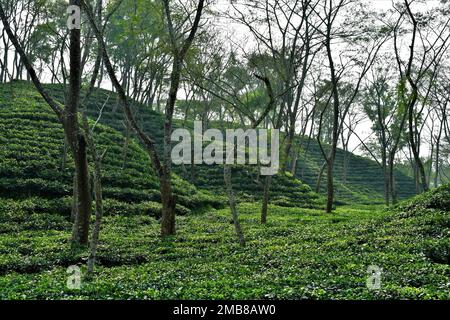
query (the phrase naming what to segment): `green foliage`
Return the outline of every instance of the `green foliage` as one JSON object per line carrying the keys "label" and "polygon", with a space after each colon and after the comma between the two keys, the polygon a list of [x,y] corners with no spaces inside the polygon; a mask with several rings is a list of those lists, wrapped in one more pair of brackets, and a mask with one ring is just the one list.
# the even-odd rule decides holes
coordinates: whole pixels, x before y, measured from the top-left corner
{"label": "green foliage", "polygon": [[411,199],[400,204],[397,208],[398,211],[412,213],[410,214],[419,213],[423,211],[423,210],[430,209],[446,211],[450,211],[450,183],[431,190],[427,192],[421,194]]}
{"label": "green foliage", "polygon": [[402,203],[392,210],[395,218],[400,220],[411,229],[411,232],[416,232],[416,250],[420,250],[426,258],[436,263],[450,266],[450,185],[447,184],[431,190]]}
{"label": "green foliage", "polygon": [[[72,188],[73,164],[69,150],[67,154],[67,159],[64,165],[64,136],[62,128],[56,117],[30,84],[23,82],[15,82],[0,87],[0,196],[11,198],[39,197],[56,199],[70,196]],[[131,141],[128,147],[126,161],[123,157],[124,138],[122,134],[100,123],[95,129],[94,135],[99,151],[107,150],[102,164],[103,172],[103,193],[107,203],[121,203],[121,208],[130,212],[127,214],[136,214],[139,205],[150,202],[160,202],[159,182],[151,167],[149,157],[137,143]],[[174,191],[178,198],[181,213],[186,214],[192,209],[199,209],[210,206],[222,207],[221,198],[215,198],[206,191],[200,191],[191,184],[174,175],[173,179]],[[60,206],[64,213],[70,212],[70,206]],[[156,214],[157,210],[153,210],[152,214]]]}
{"label": "green foliage", "polygon": [[[370,204],[377,203],[381,204],[384,202],[383,198],[384,190],[383,173],[380,167],[373,161],[363,157],[338,149],[336,156],[334,174],[336,200],[336,204]],[[305,183],[315,188],[318,174],[324,161],[323,156],[316,141],[306,138],[297,140],[301,147],[300,155],[297,164],[296,177]],[[396,169],[394,172],[398,195],[401,199],[405,199],[415,195],[415,185],[413,179],[400,171]],[[322,180],[320,191],[325,194],[327,182],[325,170]],[[325,150],[328,150],[329,146],[325,145]],[[346,170],[345,161],[348,161]]]}
{"label": "green foliage", "polygon": [[[309,207],[322,207],[324,202],[307,186],[300,180],[280,173],[274,177],[271,189],[271,201],[281,205]],[[202,191],[214,192],[215,201],[203,205],[217,206],[219,202],[226,203],[223,176],[223,166],[196,165],[194,168],[195,172],[193,181],[190,172],[191,168],[173,165],[173,170],[184,180],[189,181]],[[117,108],[115,94],[102,90],[96,90],[88,102],[88,113],[91,118],[95,119],[99,116],[100,108],[105,104],[100,122],[104,125],[126,134],[126,129],[123,124],[125,120],[122,108]],[[243,200],[254,201],[262,198],[263,186],[263,177],[258,178],[257,166],[250,166],[234,165],[233,170],[232,182],[235,190]],[[142,105],[135,105],[140,122],[145,131],[150,133],[155,140],[160,152],[162,152],[163,140],[163,126],[164,121],[162,115]],[[187,190],[193,186],[185,182],[184,186],[179,189],[184,191],[176,194],[182,205],[192,209],[187,203],[193,194]],[[175,119],[173,128],[182,128],[193,129],[193,122],[184,123]],[[52,92],[56,95],[63,97],[63,93],[60,86],[51,86]],[[201,202],[212,197],[199,192],[197,199]],[[128,197],[136,198],[137,196],[129,192],[119,200],[125,201]],[[118,170],[114,180],[118,180],[124,174]],[[220,127],[219,123],[211,123],[210,127]],[[149,200],[159,201],[157,194]],[[115,194],[119,196],[122,191],[118,190]],[[129,185],[125,180],[123,186]],[[181,180],[176,182],[182,184]]]}
{"label": "green foliage", "polygon": [[[436,211],[410,217],[368,206],[341,207],[332,215],[326,215],[320,210],[270,206],[268,223],[264,226],[259,223],[260,204],[241,203],[238,208],[248,244],[244,249],[237,244],[229,209],[210,210],[200,215],[191,215],[178,218],[177,235],[169,241],[159,237],[159,224],[149,215],[122,216],[118,215],[105,217],[99,244],[99,262],[94,279],[90,282],[83,278],[81,291],[66,288],[67,266],[76,264],[84,268],[88,250],[69,249],[70,225],[65,221],[57,220],[59,215],[41,213],[27,228],[0,233],[0,299],[306,299],[450,299],[448,277],[450,270],[445,249],[444,232],[448,236],[448,226],[442,225],[449,212]],[[383,269],[380,290],[372,291],[366,288],[367,267],[374,264]],[[55,227],[43,228],[39,227],[51,221]]]}
{"label": "green foliage", "polygon": [[[0,152],[3,156],[0,165],[0,191],[10,196],[15,190],[23,196],[51,196],[62,197],[68,195],[72,187],[70,177],[72,170],[70,160],[65,170],[61,170],[63,143],[62,128],[30,84],[23,82],[16,82],[2,86],[0,94],[0,111],[9,116],[0,119],[0,126],[8,135],[0,135],[1,143],[7,143],[8,148],[3,147]],[[119,132],[126,134],[123,111],[116,104],[115,94],[104,90],[95,90],[87,103],[88,115],[93,119],[97,118],[103,105],[102,116],[96,130],[96,138],[101,145],[100,151],[109,146],[104,163],[104,193],[106,198],[112,198],[122,202],[160,201],[158,183],[150,167],[148,157],[135,141],[130,144],[126,164],[123,169],[123,149],[124,137]],[[302,141],[302,154],[297,165],[296,179],[280,174],[274,177],[271,192],[271,201],[275,204],[288,206],[321,207],[324,201],[303,184],[305,183],[314,188],[323,158],[316,141]],[[383,202],[383,185],[381,169],[372,161],[348,153],[349,169],[344,184],[344,151],[338,150],[336,158],[335,172],[337,203],[364,203]],[[215,196],[225,194],[223,186],[223,167],[201,165],[195,167],[195,178],[191,181],[190,168],[186,171],[180,166],[174,166],[174,171],[184,179],[192,182],[197,188],[214,193],[214,196],[205,196],[204,192],[193,192],[193,186],[180,179],[175,179],[176,193],[182,205],[190,209],[195,208],[195,201],[203,202],[202,206],[212,205],[216,207],[227,202]],[[257,176],[257,167],[235,166],[233,170],[233,185],[243,200],[250,201],[261,199],[263,187]],[[162,147],[163,131],[163,116],[142,105],[135,105],[140,123],[152,136],[157,142],[158,147]],[[396,181],[400,198],[406,198],[416,193],[412,179],[396,171]],[[47,86],[54,95],[63,101],[64,93],[60,85]],[[183,123],[175,119],[174,128],[192,126],[192,122]],[[321,185],[321,191],[325,191],[326,181],[325,175]],[[17,128],[17,117],[19,117],[22,128]],[[216,127],[220,124],[210,123],[211,127]],[[213,203],[204,203],[208,198]]]}

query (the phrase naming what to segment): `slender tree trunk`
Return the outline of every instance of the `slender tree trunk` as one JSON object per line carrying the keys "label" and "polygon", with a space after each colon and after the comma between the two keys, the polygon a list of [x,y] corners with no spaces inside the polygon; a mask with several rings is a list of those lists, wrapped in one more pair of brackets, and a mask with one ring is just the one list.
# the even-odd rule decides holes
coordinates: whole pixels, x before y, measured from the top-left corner
{"label": "slender tree trunk", "polygon": [[[330,214],[333,208],[334,196],[334,166],[338,140],[339,139],[340,127],[339,118],[340,114],[339,110],[340,106],[340,102],[338,88],[338,78],[336,75],[336,71],[331,49],[331,24],[327,24],[327,32],[325,44],[326,48],[330,71],[332,88],[333,106],[333,116],[332,139],[331,149],[330,150],[326,160],[327,164],[327,197],[326,212]],[[330,3],[330,11],[331,9],[331,1]]]}
{"label": "slender tree trunk", "polygon": [[67,160],[68,144],[66,137],[64,137],[63,142],[63,154],[61,164],[61,171],[63,172],[65,169],[67,164]]}
{"label": "slender tree trunk", "polygon": [[264,224],[267,222],[267,215],[269,198],[269,194],[272,180],[272,176],[268,175],[270,176],[266,176],[265,183],[264,182],[263,199],[261,215],[261,223]]}
{"label": "slender tree trunk", "polygon": [[344,148],[343,157],[343,165],[342,180],[343,184],[346,184],[347,182],[348,171],[349,163],[349,157],[347,153],[347,147]]}
{"label": "slender tree trunk", "polygon": [[95,201],[95,209],[96,207],[95,217],[96,217],[90,243],[90,252],[87,265],[87,276],[88,278],[92,277],[97,254],[97,250],[102,219],[103,217],[103,203],[102,186],[101,179],[102,181],[101,166],[102,156],[98,152],[95,145],[91,132],[89,128],[87,117],[85,113],[83,113],[83,125],[87,140],[89,148],[91,152],[94,163],[93,185],[94,189]]}
{"label": "slender tree trunk", "polygon": [[72,202],[71,216],[70,217],[71,222],[75,223],[77,215],[78,209],[78,205],[77,201],[78,197],[78,191],[77,178],[77,174],[74,174],[73,180],[73,184],[72,195],[73,195]]}
{"label": "slender tree trunk", "polygon": [[[418,23],[411,10],[410,3],[406,0],[405,3],[406,10],[413,25],[411,44],[409,47],[410,53],[409,59],[405,73],[405,76],[412,89],[410,101],[407,105],[409,132],[409,141],[417,167],[418,173],[420,177],[423,191],[428,191],[427,179],[424,166],[419,153],[420,136],[416,138],[416,125],[414,117],[415,106],[417,101],[419,92],[417,84],[419,83],[417,78],[415,82],[412,78],[412,73],[414,57],[414,52],[417,33],[417,29]],[[397,47],[395,47],[399,66],[401,69],[401,63],[398,56]]]}
{"label": "slender tree trunk", "polygon": [[296,176],[297,166],[298,158],[299,154],[298,153],[300,152],[296,151],[294,153],[294,158],[292,160],[291,170],[291,174],[295,177]]}
{"label": "slender tree trunk", "polygon": [[126,129],[125,138],[123,147],[122,152],[122,170],[124,170],[126,166],[127,162],[128,154],[128,149],[131,131],[131,127],[129,121],[125,120],[126,124],[125,123]]}
{"label": "slender tree trunk", "polygon": [[315,191],[316,193],[320,193],[320,191],[321,183],[324,171],[327,166],[327,162],[324,162],[320,170],[317,178]]}
{"label": "slender tree trunk", "polygon": [[[89,231],[89,222],[91,214],[91,210],[92,201],[90,191],[89,174],[86,149],[87,145],[84,135],[80,131],[80,127],[78,121],[78,109],[80,102],[81,80],[81,30],[75,28],[70,31],[70,66],[69,87],[66,105],[64,112],[64,123],[68,141],[71,147],[75,164],[75,170],[77,182],[78,195],[77,204],[78,208],[72,235],[72,242],[84,245],[88,243]],[[80,0],[71,0],[70,4],[80,7],[81,3]]]}
{"label": "slender tree trunk", "polygon": [[389,178],[388,170],[386,160],[386,153],[383,149],[382,154],[382,166],[384,182],[384,193],[386,207],[390,205],[389,186],[390,183]]}
{"label": "slender tree trunk", "polygon": [[[437,138],[436,144],[435,157],[435,168],[434,183],[434,187],[437,187],[438,185],[438,181],[440,166],[440,142],[442,130],[442,122],[441,125],[439,135]],[[430,179],[431,181],[431,176]]]}
{"label": "slender tree trunk", "polygon": [[428,191],[429,190],[424,166],[419,154],[417,143],[416,143],[414,135],[415,132],[414,127],[414,105],[413,101],[409,107],[409,135],[411,147],[413,154],[415,162],[416,162],[418,173],[420,177],[422,190],[424,191]]}
{"label": "slender tree trunk", "polygon": [[224,166],[224,180],[225,182],[228,195],[230,207],[231,212],[236,233],[238,239],[241,246],[245,246],[246,244],[244,236],[239,220],[236,206],[236,202],[234,193],[232,188],[231,177],[231,166],[226,164]]}
{"label": "slender tree trunk", "polygon": [[78,197],[76,201],[77,208],[76,213],[72,236],[72,241],[77,244],[88,245],[89,229],[89,225],[92,208],[91,209],[92,201],[90,190],[89,172],[87,158],[86,142],[84,136],[79,132],[77,139],[77,149],[73,151],[74,155],[75,171],[77,182],[77,193]]}
{"label": "slender tree trunk", "polygon": [[389,181],[390,195],[392,198],[392,204],[394,205],[398,202],[396,190],[394,172],[394,168],[395,154],[392,154],[391,152],[389,159]]}
{"label": "slender tree trunk", "polygon": [[167,180],[165,176],[160,178],[160,186],[162,205],[163,207],[161,223],[161,232],[162,236],[173,235],[176,233],[175,216],[175,209],[176,203],[172,191],[171,181]]}
{"label": "slender tree trunk", "polygon": [[331,213],[333,209],[334,195],[334,157],[328,161],[327,166],[327,200],[326,211],[327,213]]}
{"label": "slender tree trunk", "polygon": [[177,56],[175,56],[173,66],[171,78],[171,83],[169,91],[169,96],[165,110],[166,110],[164,128],[164,147],[163,160],[164,166],[159,178],[161,186],[160,188],[163,207],[162,212],[161,234],[164,236],[173,235],[176,229],[175,224],[175,200],[172,192],[171,179],[171,140],[173,116],[176,99],[180,81],[182,62]]}
{"label": "slender tree trunk", "polygon": [[433,166],[435,150],[435,146],[432,140],[431,145],[430,155],[429,159],[430,163],[428,167],[428,177],[427,182],[428,188],[430,188],[432,177]]}

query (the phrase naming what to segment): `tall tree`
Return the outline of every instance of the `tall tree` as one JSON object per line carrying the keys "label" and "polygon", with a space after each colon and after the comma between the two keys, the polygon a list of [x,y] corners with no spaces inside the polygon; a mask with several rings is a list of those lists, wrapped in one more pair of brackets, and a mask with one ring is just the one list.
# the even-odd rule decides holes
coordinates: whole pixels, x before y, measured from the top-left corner
{"label": "tall tree", "polygon": [[154,140],[143,131],[138,124],[131,110],[125,89],[120,83],[117,78],[106,48],[104,37],[95,20],[92,10],[85,0],[82,0],[83,7],[86,9],[89,22],[97,39],[98,44],[101,48],[104,63],[112,83],[118,93],[121,102],[124,108],[128,120],[149,153],[154,168],[159,178],[161,198],[163,207],[161,226],[161,235],[166,236],[175,234],[175,199],[172,191],[171,176],[172,172],[171,167],[171,144],[172,124],[177,94],[180,82],[180,77],[184,59],[193,42],[199,26],[204,6],[204,0],[199,0],[195,12],[194,20],[186,38],[181,41],[179,36],[176,32],[173,23],[169,0],[163,0],[163,4],[172,51],[172,65],[169,94],[165,108],[164,139],[164,148],[162,162],[156,150]]}
{"label": "tall tree", "polygon": [[[333,0],[324,0],[323,9],[323,13],[319,15],[324,25],[325,30],[321,31],[324,43],[330,76],[331,92],[327,105],[321,113],[319,124],[319,133],[321,129],[321,121],[328,107],[332,102],[332,134],[331,145],[328,152],[325,151],[320,140],[320,133],[318,142],[326,163],[327,175],[327,197],[326,212],[330,213],[333,209],[334,195],[334,167],[339,138],[344,125],[343,121],[346,117],[360,89],[362,81],[366,74],[370,69],[381,47],[387,41],[388,36],[375,27],[372,29],[365,28],[364,20],[365,22],[368,18],[362,6],[359,18],[356,11],[351,11],[353,19],[350,25],[355,26],[354,30],[335,35],[335,29],[341,15],[345,9],[351,2],[347,0],[340,0],[335,3]],[[342,63],[342,53],[340,57],[341,66],[335,63],[336,57],[333,46],[333,39],[344,36],[345,41],[351,40],[351,46],[354,47],[362,40],[363,45],[361,51],[351,57],[347,63]],[[339,91],[340,83],[343,76],[356,68],[360,70],[355,80],[354,88],[348,98],[344,102]],[[356,20],[361,24],[355,25]],[[365,33],[364,37],[361,36],[361,32]]]}
{"label": "tall tree", "polygon": [[[90,194],[88,166],[86,151],[86,142],[78,122],[78,111],[81,82],[80,64],[81,60],[80,39],[80,30],[76,28],[70,30],[70,84],[65,106],[63,108],[60,103],[50,96],[41,83],[34,69],[14,32],[12,31],[4,10],[0,2],[0,17],[6,32],[9,38],[13,44],[37,90],[55,113],[63,126],[66,138],[69,141],[75,164],[75,173],[74,178],[77,182],[77,198],[75,199],[77,212],[73,230],[72,239],[74,243],[85,245],[88,243],[89,229],[89,221],[91,214],[92,199]],[[80,0],[71,0],[70,5],[80,5]]]}
{"label": "tall tree", "polygon": [[[426,191],[429,189],[424,165],[420,155],[420,136],[417,124],[422,112],[416,112],[416,107],[420,98],[420,89],[423,84],[424,78],[441,58],[448,48],[450,36],[450,32],[448,32],[450,21],[447,17],[435,17],[430,11],[427,19],[423,14],[417,14],[413,13],[412,5],[413,1],[404,0],[403,5],[396,7],[399,14],[398,26],[408,21],[412,27],[409,33],[411,39],[409,47],[408,58],[404,61],[396,40],[394,44],[394,49],[401,81],[406,83],[409,87],[404,86],[402,93],[406,102],[409,138],[409,142],[415,163],[417,166],[421,182],[422,191]],[[425,29],[429,30],[429,34],[433,34],[436,36],[429,38],[423,35],[427,33]],[[398,39],[399,27],[395,28],[395,38]],[[423,98],[428,99],[429,89]]]}

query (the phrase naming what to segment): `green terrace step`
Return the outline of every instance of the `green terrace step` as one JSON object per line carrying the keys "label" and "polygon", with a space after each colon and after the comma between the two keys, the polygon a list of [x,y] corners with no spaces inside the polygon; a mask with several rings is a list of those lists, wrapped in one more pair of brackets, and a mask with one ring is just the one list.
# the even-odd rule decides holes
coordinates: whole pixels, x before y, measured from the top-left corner
{"label": "green terrace step", "polygon": [[[70,151],[67,155],[67,163],[63,168],[64,138],[62,127],[54,114],[40,96],[33,90],[30,84],[23,82],[0,84],[0,196],[11,198],[39,197],[64,199],[71,196],[73,167]],[[94,135],[99,151],[107,150],[103,163],[103,177],[104,195],[106,203],[113,201],[121,201],[125,204],[130,202],[137,203],[144,203],[150,201],[160,202],[159,187],[158,180],[151,167],[148,156],[136,142],[131,141],[128,148],[127,165],[122,169],[123,162],[121,158],[124,138],[121,133],[100,123],[95,130]],[[173,180],[175,193],[179,195],[178,204],[188,210],[209,206],[222,207],[221,199],[204,190],[199,190],[193,185],[174,175]]]}
{"label": "green terrace step", "polygon": [[[7,161],[27,161],[34,169],[39,170],[39,163],[32,163],[33,159],[45,159],[45,167],[55,169],[60,168],[64,142],[60,125],[30,83],[22,82],[15,82],[0,86],[0,108],[6,108],[9,113],[14,111],[14,117],[3,117],[0,126],[7,126],[10,133],[7,141],[14,141],[5,153]],[[97,119],[103,105],[102,115],[96,134],[98,141],[109,148],[104,164],[106,187],[121,191],[129,181],[135,191],[126,193],[139,200],[147,192],[151,198],[157,190],[157,182],[151,169],[147,154],[142,150],[132,132],[133,140],[129,148],[126,167],[122,170],[123,161],[122,156],[126,130],[124,113],[118,104],[116,94],[102,89],[96,89],[86,103],[88,116],[92,119]],[[315,188],[318,173],[323,162],[322,155],[316,141],[310,140],[306,159],[299,157],[295,178],[281,174],[274,177],[271,190],[271,202],[277,201],[286,205],[307,206],[323,206],[323,199],[310,190]],[[338,150],[335,171],[335,180],[337,201],[352,201],[366,203],[371,200],[379,202],[383,195],[383,184],[381,171],[374,161],[347,153],[350,163],[345,186],[342,182],[344,150]],[[191,181],[190,166],[183,167],[173,165],[174,171],[181,178],[192,183],[190,186],[224,196],[223,168],[218,166],[195,165],[195,179]],[[236,192],[243,198],[261,199],[263,186],[257,181],[256,167],[234,166],[232,182]],[[163,127],[163,116],[146,106],[134,103],[138,121],[146,132],[155,139],[157,147],[162,151]],[[397,171],[395,173],[400,197],[409,197],[415,193],[413,180]],[[69,164],[64,172],[54,175],[60,180],[65,178],[64,188],[71,189],[70,175],[72,171]],[[61,101],[64,101],[64,91],[61,85],[47,85],[48,90]],[[174,120],[174,128],[185,127],[192,128],[191,120],[185,124],[180,120]],[[182,196],[188,196],[189,192],[181,188],[176,191]],[[17,119],[23,120],[23,130],[16,125]],[[16,159],[13,153],[21,154],[24,160]],[[322,181],[322,191],[326,185],[326,173]],[[7,171],[3,168],[11,177],[18,171]],[[108,193],[119,198],[120,192]],[[306,148],[307,143],[305,139],[302,144]],[[35,132],[38,126],[40,133]],[[43,177],[49,177],[47,172]]]}

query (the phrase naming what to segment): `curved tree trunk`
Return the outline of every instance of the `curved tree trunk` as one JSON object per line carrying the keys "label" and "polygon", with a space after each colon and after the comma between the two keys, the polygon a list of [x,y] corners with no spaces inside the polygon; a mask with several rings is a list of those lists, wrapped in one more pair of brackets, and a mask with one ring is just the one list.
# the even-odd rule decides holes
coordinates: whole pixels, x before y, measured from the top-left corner
{"label": "curved tree trunk", "polygon": [[327,165],[327,162],[324,162],[320,170],[317,178],[315,191],[316,193],[320,193],[320,191],[321,183],[324,171]]}

